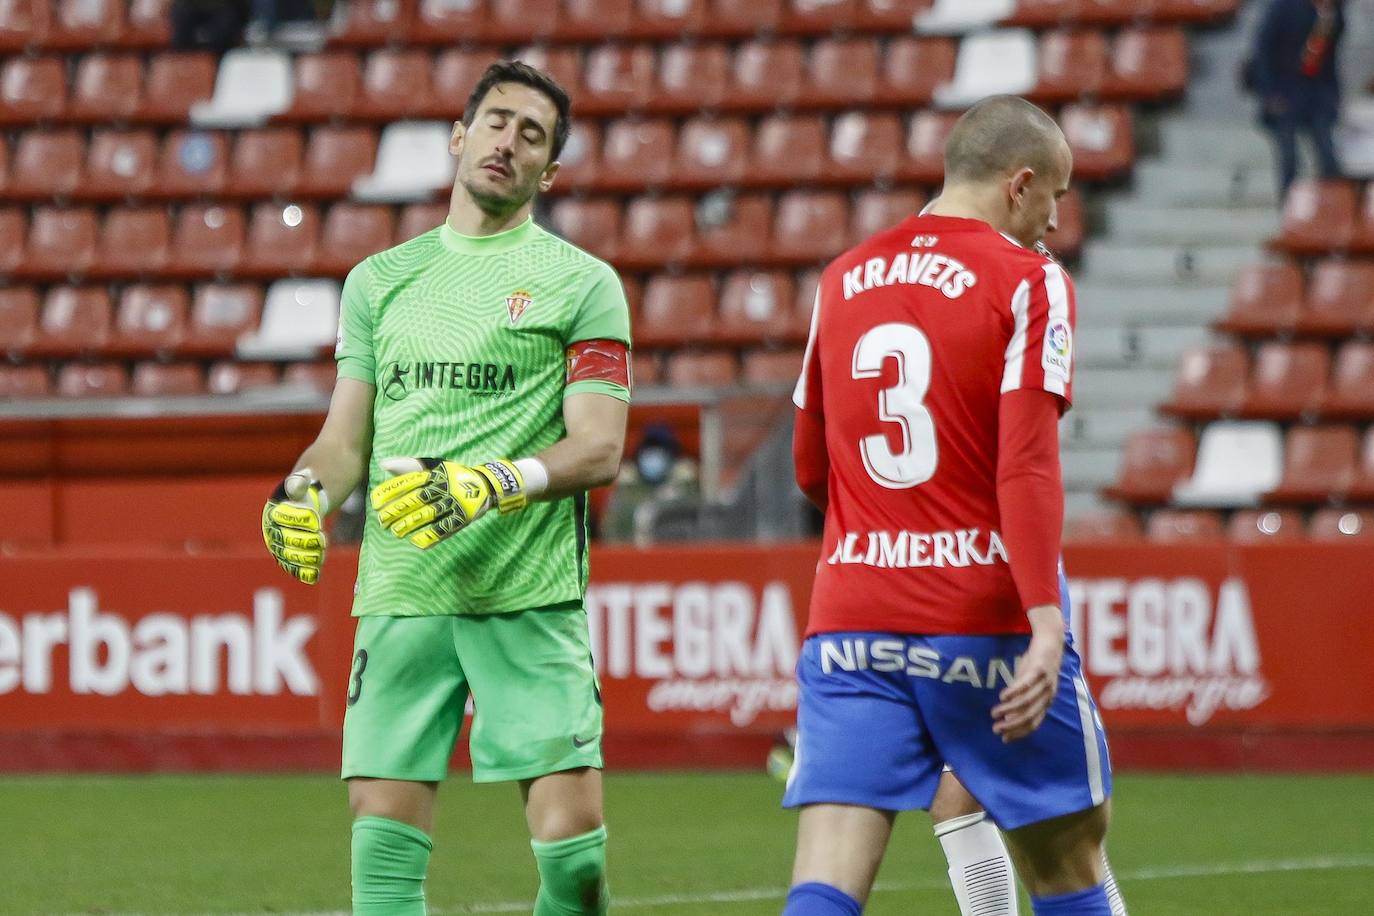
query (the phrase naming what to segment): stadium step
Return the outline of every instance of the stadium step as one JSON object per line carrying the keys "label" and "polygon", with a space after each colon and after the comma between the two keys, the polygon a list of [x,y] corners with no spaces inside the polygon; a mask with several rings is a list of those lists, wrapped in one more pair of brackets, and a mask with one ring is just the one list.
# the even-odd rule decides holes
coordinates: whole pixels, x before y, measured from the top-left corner
{"label": "stadium step", "polygon": [[1061,452],[1063,482],[1066,489],[1099,489],[1113,484],[1117,477],[1120,449],[1112,447],[1083,447],[1066,445]]}
{"label": "stadium step", "polygon": [[1110,285],[1103,279],[1085,274],[1076,286],[1077,300],[1077,322],[1079,328],[1133,326],[1149,324],[1166,325],[1192,325],[1219,317],[1226,311],[1230,287],[1222,284],[1187,286],[1159,285],[1163,278],[1158,278],[1150,284],[1122,286]]}
{"label": "stadium step", "polygon": [[1158,204],[1175,203],[1197,206],[1227,207],[1265,205],[1277,211],[1277,194],[1273,169],[1246,162],[1232,167],[1213,165],[1199,165],[1168,160],[1143,161],[1136,167],[1134,189],[1138,197]]}
{"label": "stadium step", "polygon": [[1079,328],[1076,342],[1076,364],[1081,367],[1095,367],[1118,368],[1141,367],[1171,370],[1185,352],[1206,342],[1210,332],[1205,325],[1170,327],[1137,327],[1126,326]]}
{"label": "stadium step", "polygon": [[1167,398],[1172,389],[1172,373],[1153,369],[1131,368],[1097,368],[1089,367],[1077,373],[1074,383],[1074,397],[1075,409],[1082,408],[1150,409]]}
{"label": "stadium step", "polygon": [[1098,514],[1110,508],[1113,504],[1103,499],[1096,488],[1079,490],[1066,489],[1065,496],[1065,516],[1066,520],[1080,517],[1085,515]]}
{"label": "stadium step", "polygon": [[1060,441],[1064,448],[1093,447],[1107,447],[1119,449],[1132,432],[1149,426],[1153,420],[1152,411],[1142,408],[1098,409],[1074,407],[1060,422]]}
{"label": "stadium step", "polygon": [[1133,242],[1109,240],[1087,243],[1083,257],[1084,275],[1090,275],[1094,280],[1157,283],[1173,281],[1202,281],[1226,285],[1237,270],[1255,261],[1259,253],[1254,245],[1218,245],[1210,246],[1181,244],[1149,245]]}
{"label": "stadium step", "polygon": [[1271,205],[1241,206],[1230,204],[1215,207],[1199,206],[1184,207],[1163,205],[1147,194],[1143,193],[1133,199],[1112,201],[1106,209],[1111,241],[1135,241],[1166,244],[1225,245],[1249,244],[1258,247],[1265,240],[1278,234],[1279,222],[1277,209]]}
{"label": "stadium step", "polygon": [[1164,155],[1166,159],[1183,162],[1203,162],[1213,165],[1229,165],[1245,163],[1272,168],[1272,153],[1267,135],[1254,123],[1220,122],[1192,117],[1182,116],[1164,120],[1161,129]]}

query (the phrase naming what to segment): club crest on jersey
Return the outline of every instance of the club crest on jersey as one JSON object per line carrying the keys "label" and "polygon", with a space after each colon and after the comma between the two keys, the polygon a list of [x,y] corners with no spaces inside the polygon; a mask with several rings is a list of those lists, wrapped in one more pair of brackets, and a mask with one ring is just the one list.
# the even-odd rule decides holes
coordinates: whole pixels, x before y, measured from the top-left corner
{"label": "club crest on jersey", "polygon": [[530,292],[523,290],[518,290],[507,297],[506,301],[511,324],[513,327],[533,301]]}
{"label": "club crest on jersey", "polygon": [[1070,374],[1072,342],[1072,334],[1068,322],[1062,319],[1056,319],[1049,322],[1045,334],[1042,361],[1043,370],[1053,372],[1067,380]]}

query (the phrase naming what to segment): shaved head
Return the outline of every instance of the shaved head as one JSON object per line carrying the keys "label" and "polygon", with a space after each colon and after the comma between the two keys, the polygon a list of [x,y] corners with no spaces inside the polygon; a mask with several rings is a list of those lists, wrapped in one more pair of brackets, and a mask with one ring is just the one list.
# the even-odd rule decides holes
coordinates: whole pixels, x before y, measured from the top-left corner
{"label": "shaved head", "polygon": [[1067,146],[1062,131],[1053,119],[1039,107],[1016,96],[1000,95],[982,100],[966,112],[955,124],[947,140],[945,150],[945,181],[951,184],[982,182],[1003,176],[1022,168],[1029,168],[1042,175],[1054,168],[1061,148]]}

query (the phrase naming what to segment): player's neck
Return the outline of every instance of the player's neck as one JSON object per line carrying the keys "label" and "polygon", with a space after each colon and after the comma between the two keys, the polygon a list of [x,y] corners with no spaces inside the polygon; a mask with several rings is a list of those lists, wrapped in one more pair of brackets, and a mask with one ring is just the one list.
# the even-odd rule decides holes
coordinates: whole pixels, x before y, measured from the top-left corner
{"label": "player's neck", "polygon": [[528,219],[533,209],[533,198],[511,212],[489,213],[480,207],[461,184],[456,184],[450,202],[447,224],[453,231],[462,235],[477,237],[494,235],[517,227]]}
{"label": "player's neck", "polygon": [[993,201],[987,195],[974,190],[962,187],[946,187],[934,201],[923,211],[923,215],[952,217],[978,220],[986,223],[995,230],[1002,232],[1007,231],[1003,225],[1004,215],[999,213]]}

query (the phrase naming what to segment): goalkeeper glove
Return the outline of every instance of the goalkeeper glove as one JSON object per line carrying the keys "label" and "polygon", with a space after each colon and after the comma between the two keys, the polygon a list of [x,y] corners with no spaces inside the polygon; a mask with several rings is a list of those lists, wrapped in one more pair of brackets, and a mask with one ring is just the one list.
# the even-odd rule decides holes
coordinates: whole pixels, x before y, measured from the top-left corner
{"label": "goalkeeper glove", "polygon": [[320,483],[307,467],[288,475],[276,489],[265,505],[262,515],[262,527],[265,544],[283,569],[305,584],[312,585],[318,581],[327,539],[322,529],[322,519],[328,510],[328,500]]}
{"label": "goalkeeper glove", "polygon": [[382,525],[398,537],[407,538],[418,547],[426,549],[463,529],[494,507],[503,514],[523,509],[527,503],[523,476],[512,461],[499,460],[473,466],[432,458],[404,458],[383,460],[382,467],[397,476],[378,485],[371,491],[371,503]]}

